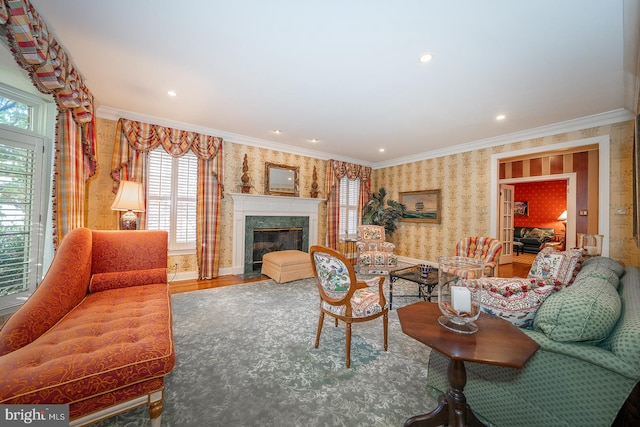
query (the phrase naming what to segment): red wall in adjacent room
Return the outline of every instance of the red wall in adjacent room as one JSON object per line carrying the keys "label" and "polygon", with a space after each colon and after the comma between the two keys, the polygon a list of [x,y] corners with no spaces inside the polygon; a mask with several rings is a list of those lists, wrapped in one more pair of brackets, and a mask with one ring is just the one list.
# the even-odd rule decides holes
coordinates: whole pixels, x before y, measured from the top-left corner
{"label": "red wall in adjacent room", "polygon": [[567,191],[567,185],[566,180],[558,180],[554,181],[546,181],[526,183],[519,183],[514,185],[514,201],[528,201],[529,216],[514,216],[514,225],[518,227],[533,227],[554,228],[557,233],[564,233],[564,224],[556,219],[566,209]]}

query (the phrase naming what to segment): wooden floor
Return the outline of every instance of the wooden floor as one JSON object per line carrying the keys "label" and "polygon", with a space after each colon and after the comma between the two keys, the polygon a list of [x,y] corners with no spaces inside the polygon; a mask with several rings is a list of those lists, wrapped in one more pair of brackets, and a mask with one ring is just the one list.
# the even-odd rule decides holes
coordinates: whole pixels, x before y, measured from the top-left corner
{"label": "wooden floor", "polygon": [[[214,279],[206,280],[190,280],[171,282],[171,294],[194,291],[204,289],[247,283],[269,279],[267,276],[259,275],[249,278],[239,275],[225,275]],[[518,263],[500,265],[498,269],[498,277],[526,277],[530,268],[530,264]]]}

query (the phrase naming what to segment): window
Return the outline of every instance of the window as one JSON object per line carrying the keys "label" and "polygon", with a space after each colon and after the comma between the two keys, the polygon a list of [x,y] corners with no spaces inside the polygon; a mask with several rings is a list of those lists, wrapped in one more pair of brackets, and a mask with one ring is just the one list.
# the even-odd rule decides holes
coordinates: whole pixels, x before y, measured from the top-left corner
{"label": "window", "polygon": [[[43,95],[35,88],[24,71],[14,63],[5,65],[10,68],[14,66],[19,72],[12,76],[12,83],[29,89],[25,91],[6,84],[6,78],[11,77],[13,73],[0,73],[0,317],[14,312],[35,289],[48,268],[53,257],[53,238],[51,204],[51,193],[56,106],[51,95]],[[8,52],[5,39],[0,36],[0,54]]]}
{"label": "window", "polygon": [[42,273],[42,247],[43,235],[40,231],[44,214],[42,210],[42,195],[44,186],[41,181],[43,165],[43,138],[6,129],[0,129],[0,315],[7,309],[9,313],[33,292]]}
{"label": "window", "polygon": [[147,229],[154,230],[166,230],[169,234],[169,250],[173,252],[194,253],[196,240],[197,175],[198,159],[191,151],[182,157],[171,157],[161,146],[159,148],[149,153],[148,172],[147,205]]}
{"label": "window", "polygon": [[358,210],[358,206],[360,182],[359,178],[355,180],[349,180],[345,175],[340,182],[340,210],[339,233],[340,238],[345,238],[357,232],[357,226],[359,225]]}
{"label": "window", "polygon": [[4,124],[10,126],[22,129],[32,129],[32,108],[18,101],[0,96],[0,124]]}

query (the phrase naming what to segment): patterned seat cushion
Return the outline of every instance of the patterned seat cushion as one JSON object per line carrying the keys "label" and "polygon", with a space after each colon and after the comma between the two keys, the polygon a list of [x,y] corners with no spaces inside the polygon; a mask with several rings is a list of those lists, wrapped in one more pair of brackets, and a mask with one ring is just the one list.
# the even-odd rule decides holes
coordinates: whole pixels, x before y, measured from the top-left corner
{"label": "patterned seat cushion", "polygon": [[534,279],[514,278],[486,278],[481,300],[481,310],[487,313],[501,317],[519,327],[528,328],[532,327],[533,321],[540,306],[550,294],[557,290],[557,286],[538,281]]}
{"label": "patterned seat cushion", "polygon": [[171,371],[175,362],[172,329],[170,289],[166,283],[107,290],[90,294],[54,327],[27,346],[3,356],[5,366],[13,366],[11,370],[2,373],[2,392],[0,396],[0,404],[70,403],[109,393],[156,378],[160,379]]}
{"label": "patterned seat cushion", "polygon": [[[380,305],[380,299],[378,293],[374,292],[367,288],[357,289],[351,299],[352,311],[352,317],[357,318],[366,317],[381,312],[383,308]],[[328,304],[326,301],[322,301],[323,308],[335,314],[342,316],[346,315],[346,305],[337,306]]]}
{"label": "patterned seat cushion", "polygon": [[361,253],[358,261],[361,266],[370,267],[395,267],[397,264],[397,255],[387,252],[373,251]]}
{"label": "patterned seat cushion", "polygon": [[575,278],[583,262],[584,258],[582,249],[572,249],[565,251],[558,251],[552,247],[548,247],[539,252],[536,257],[527,278],[545,282],[548,284],[563,285],[567,286],[571,284]]}

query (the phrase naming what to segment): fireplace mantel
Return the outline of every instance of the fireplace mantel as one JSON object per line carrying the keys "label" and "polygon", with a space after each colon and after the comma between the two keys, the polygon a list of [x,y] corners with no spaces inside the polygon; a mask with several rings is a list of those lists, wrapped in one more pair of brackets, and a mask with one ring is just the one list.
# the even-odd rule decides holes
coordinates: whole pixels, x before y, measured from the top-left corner
{"label": "fireplace mantel", "polygon": [[[227,193],[233,200],[233,247],[232,264],[233,274],[242,274],[244,270],[246,216],[300,216],[309,217],[309,247],[318,243],[318,205],[324,199],[280,196],[259,195],[242,193]],[[308,252],[310,248],[302,248]]]}

